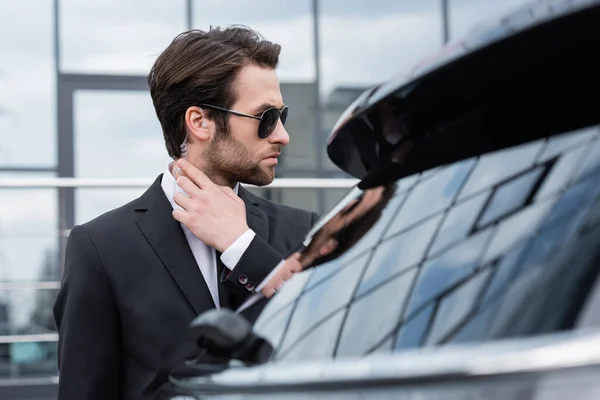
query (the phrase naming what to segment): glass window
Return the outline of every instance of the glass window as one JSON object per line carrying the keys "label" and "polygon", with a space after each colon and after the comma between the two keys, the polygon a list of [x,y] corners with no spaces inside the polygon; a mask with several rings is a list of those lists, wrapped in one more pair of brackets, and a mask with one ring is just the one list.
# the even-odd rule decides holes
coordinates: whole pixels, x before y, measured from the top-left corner
{"label": "glass window", "polygon": [[[82,2],[77,0],[60,0],[60,23],[61,71],[66,72],[112,74],[147,74],[158,55],[168,46],[175,36],[186,29],[185,0],[178,0],[166,2],[159,0],[151,0],[142,2],[110,0],[98,0]],[[53,12],[47,12],[51,16]]]}
{"label": "glass window", "polygon": [[[319,62],[321,75],[320,90],[322,101],[323,136],[322,143],[346,108],[366,89],[410,68],[425,56],[437,50],[443,44],[441,3],[437,0],[403,1],[377,0],[368,2],[357,0],[328,0],[319,2],[320,56]],[[338,170],[328,158],[323,146],[320,150],[325,168],[333,171]]]}
{"label": "glass window", "polygon": [[56,91],[53,36],[53,0],[25,0],[21,1],[0,1],[0,48],[0,166],[28,166],[55,167],[57,163],[56,152],[56,128],[55,103]]}
{"label": "glass window", "polygon": [[276,315],[270,314],[267,316],[263,316],[264,312],[260,314],[260,319],[256,321],[253,329],[256,334],[262,337],[266,340],[276,349],[279,345],[287,329],[290,317],[293,313],[295,304],[292,303],[277,311]]}
{"label": "glass window", "polygon": [[449,0],[449,20],[450,36],[451,40],[459,39],[468,33],[472,29],[481,24],[490,21],[495,21],[518,7],[531,2],[530,0],[507,0],[492,2],[485,0]]}
{"label": "glass window", "polygon": [[372,292],[354,301],[348,310],[348,314],[341,333],[340,340],[336,353],[337,356],[346,355],[358,355],[366,353],[388,335],[395,327],[400,319],[416,275],[417,269],[413,268],[390,280]]}
{"label": "glass window", "polygon": [[520,208],[524,207],[536,186],[535,185],[546,168],[542,167],[538,167],[533,170],[515,177],[503,183],[496,187],[477,224],[479,229],[508,215],[516,211]]}
{"label": "glass window", "polygon": [[553,204],[550,200],[545,202],[539,202],[525,208],[520,212],[510,217],[505,219],[496,227],[495,234],[488,246],[482,261],[484,264],[490,262],[500,257],[520,242],[526,240],[535,233],[551,208]]}
{"label": "glass window", "polygon": [[431,304],[419,311],[414,317],[403,323],[398,333],[394,346],[395,350],[417,347],[422,343],[428,328],[430,325],[430,320],[435,309],[435,304],[431,302]]}
{"label": "glass window", "polygon": [[540,158],[540,161],[546,161],[557,156],[579,147],[582,145],[590,145],[590,142],[597,139],[600,135],[600,130],[596,127],[591,127],[555,136],[547,140],[547,144]]}
{"label": "glass window", "polygon": [[120,178],[145,178],[154,179],[163,171],[170,160],[165,147],[162,131],[153,107],[149,92],[145,91],[97,91],[79,90],[74,93],[74,137],[75,173],[76,177],[97,178],[115,177]]}
{"label": "glass window", "polygon": [[[0,190],[0,281],[58,281],[60,277],[58,246],[59,237],[57,212],[58,208],[58,198],[56,189],[16,189],[6,188]],[[0,179],[12,179],[51,177],[55,174],[33,173],[0,173]]]}
{"label": "glass window", "polygon": [[[335,298],[339,295],[347,299],[356,280],[361,279],[341,329],[336,356],[384,352],[428,345],[485,340],[542,333],[573,328],[578,308],[584,301],[597,276],[600,244],[600,169],[592,167],[578,180],[553,177],[553,172],[583,146],[588,150],[579,161],[579,166],[594,165],[596,148],[595,137],[575,131],[555,141],[543,139],[488,154],[477,160],[467,160],[423,174],[420,178],[409,177],[396,183],[402,189],[392,201],[397,202],[381,221],[391,221],[382,228],[373,227],[377,232],[368,247],[319,266],[308,285],[309,290],[299,295],[298,303],[304,306],[293,317],[294,331],[304,330],[302,342],[308,344],[306,337],[310,336],[318,348],[323,340],[324,349],[305,353],[329,356],[334,338],[317,335],[316,331],[336,336],[339,323],[331,320],[348,301]],[[552,179],[559,179],[541,200],[535,197],[531,187],[543,188]],[[473,223],[477,215],[485,215],[490,225],[483,230],[475,231]],[[470,193],[457,201],[462,186]],[[357,278],[355,271],[365,266],[364,275]],[[493,208],[481,211],[488,198]],[[546,175],[543,169],[552,164],[552,168]],[[423,193],[411,202],[414,192]],[[291,344],[297,358],[303,357]],[[332,329],[319,331],[324,324]],[[563,165],[573,172],[573,166]],[[537,182],[544,175],[545,181]]]}
{"label": "glass window", "polygon": [[559,156],[558,157],[549,174],[544,180],[541,187],[535,197],[535,200],[541,199],[555,194],[559,191],[563,189],[568,182],[572,177],[574,172],[586,154],[588,149],[584,145],[568,151],[566,151]]}
{"label": "glass window", "polygon": [[[74,141],[75,173],[76,177],[95,178],[147,178],[149,186],[157,176],[163,172],[170,161],[165,147],[161,129],[153,108],[149,93],[145,91],[93,91],[79,90],[74,93]],[[75,189],[76,206],[75,215],[76,223],[85,222],[107,211],[127,203],[142,194],[147,188],[146,187],[129,189]]]}
{"label": "glass window", "polygon": [[439,48],[443,40],[440,2],[435,0],[423,0],[416,2],[398,2],[386,0],[379,0],[368,2],[356,0],[328,0],[320,2],[319,16],[322,84],[321,90],[325,94],[331,94],[330,100],[332,104],[349,104],[354,98],[358,97],[356,92],[335,92],[336,88],[357,88],[371,86],[389,78],[399,71],[410,67],[423,57]]}
{"label": "glass window", "polygon": [[491,271],[487,269],[470,277],[458,287],[443,297],[440,301],[435,313],[435,317],[432,324],[427,340],[426,344],[436,344],[448,335],[453,332],[456,328],[472,311],[479,295]]}
{"label": "glass window", "polygon": [[[20,289],[16,290],[0,290],[0,335],[3,339],[0,343],[0,378],[35,376],[53,376],[57,374],[56,355],[56,329],[52,309],[58,290],[54,289]],[[40,335],[49,334],[47,342],[26,342],[21,337],[19,341],[11,342],[11,336],[18,335]]]}
{"label": "glass window", "polygon": [[388,280],[393,276],[409,268],[417,265],[425,256],[429,244],[439,224],[441,216],[437,216],[432,218],[401,234],[392,238],[388,238],[377,247],[357,290],[357,296],[361,295],[378,285]]}
{"label": "glass window", "polygon": [[32,378],[54,376],[58,375],[57,362],[57,341],[51,341],[49,342],[24,342],[0,344],[0,378]]}
{"label": "glass window", "polygon": [[0,291],[0,319],[1,331],[0,335],[17,335],[38,334],[55,333],[57,331],[52,310],[52,306],[58,293],[58,289],[19,289],[15,290],[6,290]]}
{"label": "glass window", "polygon": [[274,315],[287,305],[296,300],[316,270],[315,268],[303,272],[295,274],[292,278],[284,283],[275,296],[271,298],[264,310],[260,314],[259,318],[255,321],[255,326],[260,326],[269,322]]}
{"label": "glass window", "polygon": [[596,140],[596,142],[593,146],[584,163],[578,171],[574,179],[576,180],[580,180],[588,178],[591,176],[595,176],[600,170],[600,140]]}
{"label": "glass window", "polygon": [[465,239],[474,225],[476,219],[488,198],[488,192],[483,194],[473,197],[450,208],[446,217],[435,238],[435,240],[429,253],[433,254],[451,245],[459,242]]}
{"label": "glass window", "polygon": [[474,163],[474,160],[466,160],[442,169],[428,177],[424,178],[413,187],[407,195],[407,200],[393,222],[387,234],[391,235],[398,232],[423,219],[441,211],[448,207],[457,194]]}
{"label": "glass window", "polygon": [[473,171],[460,194],[458,199],[463,199],[468,196],[489,188],[516,174],[525,170],[533,165],[537,156],[543,147],[543,141],[537,141],[533,143],[504,150],[481,156],[478,161]]}
{"label": "glass window", "polygon": [[479,265],[480,256],[483,248],[488,241],[490,236],[491,230],[489,229],[472,236],[459,245],[425,262],[422,267],[418,280],[413,291],[404,317],[409,319],[412,314],[427,302],[448,291],[468,276],[472,274]]}
{"label": "glass window", "polygon": [[358,280],[364,268],[366,262],[369,254],[365,254],[330,278],[321,282],[312,288],[304,292],[298,303],[291,320],[285,337],[282,346],[284,350],[289,347],[307,332],[331,314],[348,304],[354,292]]}
{"label": "glass window", "polygon": [[345,310],[341,310],[327,319],[316,328],[302,338],[290,348],[284,348],[282,355],[277,355],[277,359],[286,361],[293,360],[308,359],[331,358],[333,354],[337,340],[339,330],[345,314]]}
{"label": "glass window", "polygon": [[[142,195],[147,188],[122,189],[104,188],[79,188],[75,190],[75,224],[81,224],[91,220],[100,215],[128,203]],[[148,181],[148,187],[153,182]]]}

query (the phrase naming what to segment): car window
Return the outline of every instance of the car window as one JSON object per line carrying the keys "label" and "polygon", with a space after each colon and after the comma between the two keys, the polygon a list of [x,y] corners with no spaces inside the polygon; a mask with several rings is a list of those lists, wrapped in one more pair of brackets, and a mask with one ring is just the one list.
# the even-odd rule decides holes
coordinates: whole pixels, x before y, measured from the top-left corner
{"label": "car window", "polygon": [[577,314],[596,278],[600,245],[600,129],[591,127],[497,151],[402,179],[396,183],[396,192],[376,224],[353,248],[341,256],[293,278],[266,308],[255,328],[269,339],[273,337],[277,360],[361,355],[373,352],[392,352],[414,347],[489,340],[570,329],[575,325]]}

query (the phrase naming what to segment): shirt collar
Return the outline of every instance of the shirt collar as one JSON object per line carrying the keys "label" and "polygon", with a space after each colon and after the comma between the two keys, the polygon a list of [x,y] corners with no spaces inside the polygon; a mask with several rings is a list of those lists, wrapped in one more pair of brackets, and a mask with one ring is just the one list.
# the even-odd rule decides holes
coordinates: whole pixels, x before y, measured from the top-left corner
{"label": "shirt collar", "polygon": [[[175,180],[171,172],[171,168],[173,165],[173,161],[167,164],[161,180],[161,186],[167,198],[174,209],[182,209],[179,205],[174,202],[174,196],[175,192],[179,192],[187,195],[184,190],[177,185]],[[233,189],[237,196],[239,190],[239,183],[236,183]]]}

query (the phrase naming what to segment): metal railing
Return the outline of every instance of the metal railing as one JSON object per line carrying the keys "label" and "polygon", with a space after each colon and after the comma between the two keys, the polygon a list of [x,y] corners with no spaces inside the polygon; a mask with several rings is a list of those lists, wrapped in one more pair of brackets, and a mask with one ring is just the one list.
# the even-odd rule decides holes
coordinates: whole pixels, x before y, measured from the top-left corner
{"label": "metal railing", "polygon": [[[28,179],[11,179],[0,179],[0,189],[18,189],[61,188],[108,188],[112,189],[145,188],[151,185],[154,179],[124,179],[102,178],[50,178]],[[356,179],[338,178],[277,178],[270,184],[265,186],[259,187],[252,185],[244,185],[244,187],[251,188],[265,189],[274,188],[304,188],[319,189],[350,188],[360,181]]]}
{"label": "metal railing", "polygon": [[[118,189],[146,188],[152,184],[155,179],[125,179],[103,178],[47,178],[23,179],[5,178],[0,180],[0,189],[49,189],[72,188],[95,188]],[[357,184],[360,180],[341,178],[324,179],[318,178],[276,178],[271,184],[261,187],[250,185],[243,185],[247,188],[267,189],[271,188],[284,189],[288,188],[299,189],[337,189],[350,188]],[[58,333],[44,333],[42,334],[0,335],[0,344],[35,342],[54,342],[58,340]],[[29,289],[60,289],[60,281],[29,281],[27,282],[0,282],[0,292],[5,291]],[[60,233],[68,237],[69,230]]]}

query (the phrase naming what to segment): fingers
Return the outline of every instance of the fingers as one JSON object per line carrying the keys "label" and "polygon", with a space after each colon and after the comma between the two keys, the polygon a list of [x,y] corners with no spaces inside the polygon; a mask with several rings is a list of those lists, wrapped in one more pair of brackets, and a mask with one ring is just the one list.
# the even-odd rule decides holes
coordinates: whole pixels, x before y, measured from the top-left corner
{"label": "fingers", "polygon": [[185,211],[190,210],[193,206],[193,200],[184,194],[180,192],[176,192],[173,198],[174,202],[184,209]]}
{"label": "fingers", "polygon": [[187,224],[189,221],[190,216],[187,214],[185,210],[175,209],[172,213],[174,219],[183,224],[187,226]]}
{"label": "fingers", "polygon": [[302,271],[303,270],[303,266],[301,262],[300,261],[301,254],[298,252],[296,252],[287,258],[286,263],[289,268],[290,273],[297,273]]}
{"label": "fingers", "polygon": [[227,195],[230,198],[235,201],[242,200],[236,194],[232,188],[225,186],[219,186],[219,187],[223,193]]}
{"label": "fingers", "polygon": [[351,222],[367,213],[381,199],[384,188],[382,186],[372,189],[366,191],[360,204],[357,205],[346,217],[347,224]]}
{"label": "fingers", "polygon": [[178,159],[177,164],[192,181],[201,189],[210,189],[215,187],[215,184],[201,171],[186,160],[184,159]]}
{"label": "fingers", "polygon": [[335,250],[338,244],[337,240],[331,238],[321,247],[320,252],[320,256],[324,256],[328,255]]}
{"label": "fingers", "polygon": [[189,196],[190,197],[197,197],[201,195],[202,194],[202,190],[188,178],[182,176],[177,179],[177,185],[186,192]]}

